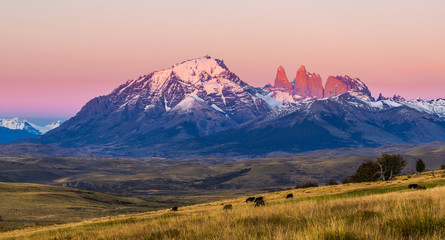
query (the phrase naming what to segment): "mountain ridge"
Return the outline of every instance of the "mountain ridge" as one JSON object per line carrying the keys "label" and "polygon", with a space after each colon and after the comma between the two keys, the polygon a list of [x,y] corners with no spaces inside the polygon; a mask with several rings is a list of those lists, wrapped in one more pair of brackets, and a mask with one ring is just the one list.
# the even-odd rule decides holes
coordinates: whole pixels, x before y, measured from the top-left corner
{"label": "mountain ridge", "polygon": [[[295,84],[290,83],[282,66],[278,68],[274,86],[255,88],[244,82],[220,60],[206,56],[202,58],[192,59],[176,64],[169,68],[153,72],[122,84],[106,96],[100,96],[89,101],[76,116],[67,121],[60,127],[37,138],[37,143],[73,148],[81,148],[90,152],[156,156],[177,148],[185,151],[198,152],[204,148],[208,154],[212,151],[229,151],[231,147],[242,153],[254,153],[257,151],[244,151],[250,148],[261,148],[259,150],[300,152],[328,148],[378,146],[385,144],[417,143],[414,139],[418,138],[427,141],[445,140],[445,99],[404,101],[401,97],[375,101],[366,85],[359,79],[346,76],[330,76],[324,89],[320,75],[308,72],[304,66],[299,67]],[[418,121],[419,125],[408,122],[401,122],[398,130],[390,123],[397,120],[389,114],[414,121]],[[269,127],[261,132],[256,131],[263,122],[269,122]],[[427,137],[421,126],[432,131],[434,137]],[[415,134],[408,134],[402,127],[416,129]],[[357,114],[365,114],[370,119],[358,118]],[[279,137],[288,136],[287,143]],[[269,145],[255,144],[269,141]],[[383,123],[380,119],[387,119],[388,123]],[[356,129],[352,133],[347,128]],[[375,127],[375,132],[367,131]],[[374,137],[362,137],[368,134]],[[320,141],[323,135],[325,141]],[[281,146],[274,143],[281,142]]]}

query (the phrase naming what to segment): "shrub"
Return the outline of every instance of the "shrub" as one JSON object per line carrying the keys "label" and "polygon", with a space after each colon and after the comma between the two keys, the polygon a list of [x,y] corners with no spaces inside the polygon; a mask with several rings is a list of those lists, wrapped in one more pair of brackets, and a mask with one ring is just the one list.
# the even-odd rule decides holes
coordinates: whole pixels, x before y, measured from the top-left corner
{"label": "shrub", "polygon": [[445,164],[443,164],[442,166],[441,164],[441,169],[444,170],[445,170]]}
{"label": "shrub", "polygon": [[334,179],[330,179],[326,184],[327,186],[332,185],[338,185],[339,183]]}
{"label": "shrub", "polygon": [[352,181],[351,176],[348,176],[344,178],[342,182],[343,184],[352,183]]}
{"label": "shrub", "polygon": [[270,193],[284,191],[288,190],[292,190],[292,188],[291,187],[287,188],[283,188],[279,187],[278,188],[270,189],[268,192]]}
{"label": "shrub", "polygon": [[295,187],[295,189],[306,188],[314,187],[318,187],[319,186],[317,182],[312,182],[308,181],[308,182],[301,184],[297,184]]}

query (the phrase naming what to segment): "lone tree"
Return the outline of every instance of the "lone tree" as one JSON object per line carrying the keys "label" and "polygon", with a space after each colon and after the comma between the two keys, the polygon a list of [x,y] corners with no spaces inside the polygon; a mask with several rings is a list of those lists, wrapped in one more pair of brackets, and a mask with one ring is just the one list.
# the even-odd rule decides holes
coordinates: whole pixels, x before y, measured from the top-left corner
{"label": "lone tree", "polygon": [[379,169],[378,176],[379,174],[381,180],[386,181],[390,180],[396,175],[400,173],[402,169],[406,166],[406,162],[400,154],[393,154],[383,153],[378,159],[377,157],[377,162],[379,165],[380,171]]}
{"label": "lone tree", "polygon": [[425,169],[425,164],[422,159],[418,159],[416,162],[416,171],[420,173],[424,171]]}

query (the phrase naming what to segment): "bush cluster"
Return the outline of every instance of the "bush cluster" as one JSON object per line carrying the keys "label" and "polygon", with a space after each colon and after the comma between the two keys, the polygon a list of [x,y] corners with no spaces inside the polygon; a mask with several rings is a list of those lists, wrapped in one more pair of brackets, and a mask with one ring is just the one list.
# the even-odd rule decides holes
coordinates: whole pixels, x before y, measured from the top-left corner
{"label": "bush cluster", "polygon": [[339,183],[334,179],[330,179],[326,184],[326,186],[333,185],[338,185]]}
{"label": "bush cluster", "polygon": [[317,187],[319,186],[317,182],[312,182],[308,181],[308,182],[301,184],[297,184],[295,187],[295,189],[308,188],[313,187]]}
{"label": "bush cluster", "polygon": [[[369,160],[364,162],[359,166],[354,175],[349,176],[344,179],[342,183],[347,183],[356,182],[354,183],[363,182],[368,182],[380,180],[386,181],[390,180],[395,176],[399,174],[406,165],[407,163],[400,154],[390,154],[384,153],[375,160]],[[423,166],[423,170],[425,166]]]}

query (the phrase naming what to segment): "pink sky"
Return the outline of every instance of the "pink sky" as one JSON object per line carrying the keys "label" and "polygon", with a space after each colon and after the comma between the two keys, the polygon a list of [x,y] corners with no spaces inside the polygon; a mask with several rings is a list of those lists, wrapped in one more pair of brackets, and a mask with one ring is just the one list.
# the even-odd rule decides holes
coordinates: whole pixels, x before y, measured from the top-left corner
{"label": "pink sky", "polygon": [[445,98],[445,0],[416,1],[404,0],[380,1],[332,0],[318,1],[237,1],[233,0],[219,1],[197,0],[135,1],[100,0],[86,1],[42,0],[38,1],[0,1],[0,116],[39,117],[67,118],[76,114],[87,101],[94,97],[110,93],[114,88],[128,80],[172,65],[187,59],[208,55],[224,60],[228,67],[248,83],[258,87],[273,82],[278,66],[283,64],[290,80],[294,78],[298,67],[304,63],[308,71],[321,74],[324,82],[329,75],[348,75],[359,78],[365,82],[376,97],[380,91],[387,96],[397,93],[407,98]]}

